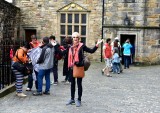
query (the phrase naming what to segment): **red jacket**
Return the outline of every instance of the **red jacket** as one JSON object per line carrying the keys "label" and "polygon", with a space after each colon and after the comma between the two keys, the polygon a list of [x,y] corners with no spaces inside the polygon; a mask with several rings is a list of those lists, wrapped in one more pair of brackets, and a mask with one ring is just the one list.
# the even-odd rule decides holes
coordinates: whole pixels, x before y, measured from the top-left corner
{"label": "red jacket", "polygon": [[111,46],[112,45],[110,45],[107,43],[103,45],[106,47],[104,51],[105,51],[104,58],[111,58],[112,57]]}

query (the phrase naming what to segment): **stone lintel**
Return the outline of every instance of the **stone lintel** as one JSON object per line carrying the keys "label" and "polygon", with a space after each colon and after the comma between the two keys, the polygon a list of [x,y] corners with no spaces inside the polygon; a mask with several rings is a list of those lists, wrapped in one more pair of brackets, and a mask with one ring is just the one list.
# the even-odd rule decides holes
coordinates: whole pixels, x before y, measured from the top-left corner
{"label": "stone lintel", "polygon": [[140,29],[160,29],[160,27],[154,26],[131,26],[117,25],[103,25],[103,28],[127,28]]}

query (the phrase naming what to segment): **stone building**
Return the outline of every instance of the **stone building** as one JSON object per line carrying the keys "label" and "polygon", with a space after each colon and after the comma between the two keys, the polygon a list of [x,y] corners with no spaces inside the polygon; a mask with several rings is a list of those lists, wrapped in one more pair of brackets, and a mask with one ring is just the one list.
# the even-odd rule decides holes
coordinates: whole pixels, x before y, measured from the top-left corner
{"label": "stone building", "polygon": [[105,13],[103,33],[104,33],[105,37],[110,35],[112,37],[110,38],[118,36],[120,39],[121,46],[124,43],[127,38],[129,38],[131,42],[131,43],[135,48],[134,62],[144,62],[150,64],[155,64],[160,63],[160,1],[158,0],[108,0],[105,5]]}
{"label": "stone building", "polygon": [[[21,19],[20,36],[26,40],[26,41],[30,41],[30,34],[37,34],[39,39],[45,36],[49,36],[52,34],[56,36],[58,41],[61,42],[65,36],[70,36],[74,31],[78,31],[81,35],[82,39],[81,39],[87,46],[91,46],[95,45],[96,40],[102,38],[106,39],[107,38],[112,38],[113,39],[118,36],[122,45],[127,38],[131,39],[131,44],[135,46],[135,50],[134,61],[137,62],[155,63],[160,62],[160,0],[14,0],[14,4],[21,9]],[[101,49],[99,49],[95,54],[90,56],[94,59],[98,59],[102,58],[101,53]]]}

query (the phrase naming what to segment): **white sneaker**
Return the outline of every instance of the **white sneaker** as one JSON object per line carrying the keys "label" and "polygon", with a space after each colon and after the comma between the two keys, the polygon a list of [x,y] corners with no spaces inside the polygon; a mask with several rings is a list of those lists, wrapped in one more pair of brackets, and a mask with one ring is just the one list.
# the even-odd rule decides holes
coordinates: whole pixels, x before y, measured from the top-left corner
{"label": "white sneaker", "polygon": [[25,97],[28,96],[23,93],[17,93],[15,94],[19,97]]}
{"label": "white sneaker", "polygon": [[31,89],[30,88],[26,88],[26,91],[31,91]]}
{"label": "white sneaker", "polygon": [[67,81],[63,84],[67,85],[70,84],[70,83],[71,82]]}
{"label": "white sneaker", "polygon": [[58,82],[54,82],[53,85],[58,85]]}
{"label": "white sneaker", "polygon": [[51,81],[50,84],[51,85],[55,82]]}

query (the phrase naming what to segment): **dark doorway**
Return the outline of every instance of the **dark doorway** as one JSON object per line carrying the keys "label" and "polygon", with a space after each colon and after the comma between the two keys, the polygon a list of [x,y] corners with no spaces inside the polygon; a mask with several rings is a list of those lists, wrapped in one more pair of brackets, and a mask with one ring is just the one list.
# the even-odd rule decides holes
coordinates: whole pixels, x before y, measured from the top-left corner
{"label": "dark doorway", "polygon": [[31,40],[31,35],[34,35],[32,34],[36,35],[36,30],[34,29],[26,29],[25,32],[25,41],[30,42]]}
{"label": "dark doorway", "polygon": [[[129,34],[125,35],[127,34],[121,34],[120,37],[120,41],[121,47],[122,47],[126,40],[129,39],[130,39],[130,42],[132,46],[131,52],[132,52],[131,60],[131,64],[134,63],[135,53],[135,47],[136,35],[127,35]],[[122,65],[124,63],[123,58],[123,53],[122,56]],[[123,47],[122,49],[122,54],[123,52]]]}

